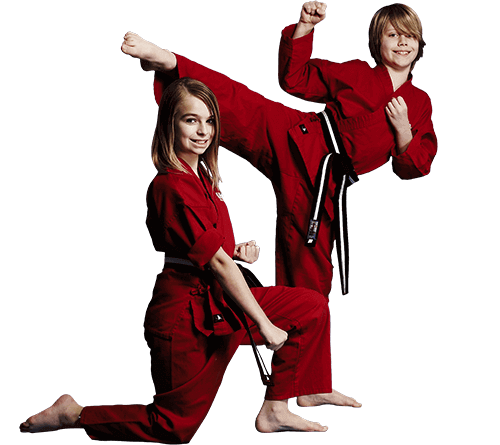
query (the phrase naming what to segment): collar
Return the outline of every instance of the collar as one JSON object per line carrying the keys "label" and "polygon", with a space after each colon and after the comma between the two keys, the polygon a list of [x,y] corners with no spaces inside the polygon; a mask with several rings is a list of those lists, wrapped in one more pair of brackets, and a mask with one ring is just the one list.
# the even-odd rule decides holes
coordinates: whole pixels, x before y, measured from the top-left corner
{"label": "collar", "polygon": [[[395,92],[393,89],[392,81],[388,70],[386,66],[381,64],[372,69],[375,73],[381,82],[383,86],[385,92],[387,96],[393,96]],[[410,71],[407,81],[400,86],[396,91],[398,91],[402,88],[412,83],[413,76]]]}

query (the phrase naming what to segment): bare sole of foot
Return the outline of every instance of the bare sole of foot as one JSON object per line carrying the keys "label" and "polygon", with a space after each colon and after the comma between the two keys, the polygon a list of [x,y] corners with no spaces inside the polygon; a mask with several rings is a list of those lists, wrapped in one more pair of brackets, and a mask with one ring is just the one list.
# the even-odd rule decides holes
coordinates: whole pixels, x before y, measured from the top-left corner
{"label": "bare sole of foot", "polygon": [[286,403],[281,401],[265,401],[256,419],[255,424],[257,430],[262,433],[284,432],[288,431],[305,432],[326,432],[329,428],[316,422],[309,421],[289,411]]}
{"label": "bare sole of foot", "polygon": [[326,405],[346,406],[358,408],[362,406],[359,402],[352,398],[342,394],[337,391],[333,390],[332,393],[318,394],[314,394],[303,396],[297,397],[297,404],[302,407],[308,407]]}
{"label": "bare sole of foot", "polygon": [[50,407],[43,411],[29,418],[20,425],[20,431],[32,433],[54,431],[69,428],[79,428],[78,421],[83,407],[77,404],[71,396],[67,395],[63,395]]}
{"label": "bare sole of foot", "polygon": [[140,59],[141,66],[144,70],[149,71],[153,70],[158,71],[169,71],[175,68],[177,64],[176,58],[174,54],[167,50],[163,49],[132,32],[127,32],[121,47],[122,52],[132,57]]}

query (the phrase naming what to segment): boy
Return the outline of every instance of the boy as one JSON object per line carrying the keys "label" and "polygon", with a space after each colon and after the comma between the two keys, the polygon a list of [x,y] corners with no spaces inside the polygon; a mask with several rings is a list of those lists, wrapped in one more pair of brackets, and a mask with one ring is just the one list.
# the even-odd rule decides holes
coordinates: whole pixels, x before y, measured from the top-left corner
{"label": "boy", "polygon": [[[412,85],[411,70],[423,52],[422,28],[417,15],[408,7],[397,4],[384,7],[375,14],[370,25],[370,50],[378,65],[372,69],[367,63],[356,60],[340,64],[317,59],[310,60],[314,25],[324,19],[326,6],[318,1],[304,4],[299,24],[284,28],[279,52],[279,77],[282,88],[291,94],[308,100],[327,104],[324,115],[298,112],[267,100],[228,78],[144,41],[134,34],[127,34],[122,51],[142,59],[144,69],[156,69],[155,92],[157,101],[166,84],[177,75],[196,78],[207,84],[215,93],[221,106],[223,125],[222,145],[246,159],[272,181],[277,197],[277,227],[276,262],[277,284],[307,287],[318,291],[327,297],[330,291],[332,274],[331,255],[334,239],[339,243],[345,239],[345,230],[339,230],[342,206],[335,203],[346,198],[338,168],[334,180],[325,175],[323,182],[327,193],[323,204],[318,200],[316,220],[324,229],[310,231],[311,210],[320,185],[320,166],[331,150],[329,139],[335,139],[343,155],[334,162],[355,181],[357,174],[364,174],[385,164],[391,157],[395,173],[404,180],[428,175],[438,147],[431,119],[432,108],[428,95]],[[343,293],[347,293],[347,252],[338,251],[338,256],[346,266],[342,277]],[[337,223],[336,238],[329,228],[332,222]],[[140,55],[147,48],[153,55]],[[329,125],[335,135],[327,135]]]}

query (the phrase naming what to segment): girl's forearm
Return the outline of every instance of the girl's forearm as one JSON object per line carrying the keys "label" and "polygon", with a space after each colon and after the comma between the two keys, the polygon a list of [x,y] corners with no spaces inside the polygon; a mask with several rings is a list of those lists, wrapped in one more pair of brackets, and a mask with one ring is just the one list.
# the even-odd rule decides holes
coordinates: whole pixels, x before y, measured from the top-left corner
{"label": "girl's forearm", "polygon": [[270,323],[269,319],[255,299],[238,267],[234,262],[225,252],[221,247],[209,262],[210,269],[223,289],[237,304],[256,325],[259,329]]}

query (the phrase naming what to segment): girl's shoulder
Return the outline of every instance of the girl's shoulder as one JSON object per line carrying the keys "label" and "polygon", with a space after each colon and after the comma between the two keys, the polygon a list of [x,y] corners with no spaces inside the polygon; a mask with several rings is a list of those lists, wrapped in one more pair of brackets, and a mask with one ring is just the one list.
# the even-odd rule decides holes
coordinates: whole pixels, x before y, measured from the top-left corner
{"label": "girl's shoulder", "polygon": [[165,199],[178,203],[184,203],[191,204],[198,202],[203,196],[203,190],[199,179],[192,174],[172,169],[165,172],[158,173],[152,181],[149,187],[148,194],[152,194],[157,198],[160,196]]}

